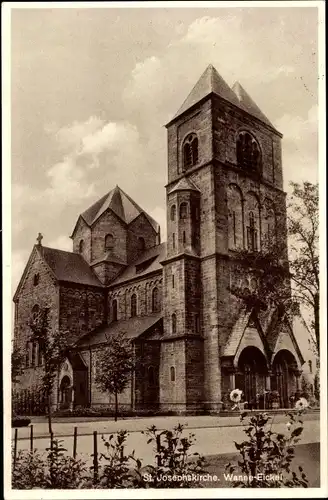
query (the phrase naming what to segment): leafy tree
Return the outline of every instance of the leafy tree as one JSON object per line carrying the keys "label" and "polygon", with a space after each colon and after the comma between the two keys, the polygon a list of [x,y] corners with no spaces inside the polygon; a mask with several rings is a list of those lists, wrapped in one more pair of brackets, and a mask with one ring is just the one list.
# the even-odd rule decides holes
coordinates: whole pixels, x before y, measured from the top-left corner
{"label": "leafy tree", "polygon": [[319,306],[320,299],[319,280],[319,199],[318,184],[312,184],[308,182],[303,182],[303,184],[291,183],[293,190],[290,201],[289,207],[288,228],[290,237],[291,261],[290,265],[294,296],[301,304],[310,309],[313,320],[311,324],[318,354],[320,350],[320,337]]}
{"label": "leafy tree", "polygon": [[11,355],[11,369],[12,383],[16,383],[23,372],[24,360],[25,359],[24,354],[18,346],[14,344],[13,349]]}
{"label": "leafy tree", "polygon": [[123,333],[119,333],[116,335],[108,336],[106,345],[98,353],[96,379],[96,383],[101,390],[110,394],[114,394],[115,398],[115,421],[117,421],[118,413],[118,395],[122,393],[127,386],[134,368],[133,349],[132,344],[130,339],[127,339]]}
{"label": "leafy tree", "polygon": [[293,314],[296,304],[300,304],[312,311],[314,320],[311,325],[314,332],[314,341],[319,354],[319,267],[318,244],[318,186],[306,182],[301,186],[292,182],[293,191],[290,199],[288,221],[288,228],[290,240],[290,259],[288,260],[286,250],[286,244],[278,237],[276,242],[264,240],[260,251],[256,252],[241,250],[234,253],[234,258],[239,265],[241,274],[248,273],[256,279],[257,287],[252,290],[235,286],[229,287],[230,292],[241,300],[248,307],[253,307],[260,311],[265,310],[271,305],[281,317],[284,313]]}
{"label": "leafy tree", "polygon": [[68,344],[66,339],[66,335],[59,331],[52,331],[49,321],[49,308],[46,308],[41,311],[39,318],[35,321],[31,323],[32,335],[32,340],[37,342],[41,351],[43,360],[43,371],[42,384],[45,392],[48,412],[48,421],[49,433],[52,434],[52,424],[51,415],[52,411],[51,404],[51,398],[54,384],[59,366],[64,360],[67,354],[67,350]]}

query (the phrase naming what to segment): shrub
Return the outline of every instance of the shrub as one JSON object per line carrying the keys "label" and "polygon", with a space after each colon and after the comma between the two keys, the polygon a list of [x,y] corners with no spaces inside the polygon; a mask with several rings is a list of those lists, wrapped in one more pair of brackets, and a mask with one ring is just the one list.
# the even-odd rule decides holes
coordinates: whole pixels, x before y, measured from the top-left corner
{"label": "shrub", "polygon": [[20,416],[13,416],[12,419],[12,424],[11,424],[13,428],[17,427],[21,427],[28,426],[31,422],[31,420],[29,418]]}
{"label": "shrub", "polygon": [[62,447],[59,440],[54,440],[52,447],[48,448],[46,460],[41,454],[34,450],[33,452],[19,451],[12,475],[12,489],[31,489],[35,488],[46,489],[76,489],[80,483],[86,468],[84,462],[65,455],[66,449]]}
{"label": "shrub", "polygon": [[184,426],[179,424],[171,430],[158,431],[155,426],[150,427],[145,433],[148,438],[147,444],[152,443],[155,445],[154,451],[157,464],[156,466],[148,466],[144,471],[144,479],[146,478],[150,487],[157,488],[193,488],[203,486],[199,481],[192,481],[188,480],[188,476],[205,473],[204,466],[204,458],[197,453],[190,453],[190,449],[193,445],[195,441],[193,433],[186,437],[182,437]]}
{"label": "shrub", "polygon": [[289,421],[286,426],[287,430],[287,435],[280,433],[272,432],[272,419],[266,413],[256,414],[249,417],[245,425],[245,420],[247,416],[247,412],[241,413],[241,420],[245,427],[244,431],[247,437],[247,439],[241,443],[235,443],[236,448],[239,452],[241,457],[238,462],[238,466],[228,463],[226,469],[231,476],[235,473],[238,477],[233,483],[233,487],[253,488],[307,487],[308,482],[301,466],[298,473],[291,470],[291,466],[294,456],[294,448],[298,441],[303,429],[303,421],[300,419],[301,411],[295,416],[292,412],[288,413]]}

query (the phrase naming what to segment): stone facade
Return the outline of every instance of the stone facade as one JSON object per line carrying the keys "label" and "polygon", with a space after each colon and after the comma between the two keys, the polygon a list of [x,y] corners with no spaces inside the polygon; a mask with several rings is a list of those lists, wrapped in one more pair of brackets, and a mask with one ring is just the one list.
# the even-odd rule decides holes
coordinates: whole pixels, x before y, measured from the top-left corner
{"label": "stone facade", "polygon": [[[117,186],[80,216],[72,233],[73,251],[56,254],[39,243],[33,250],[15,297],[15,341],[29,353],[29,320],[34,306],[51,308],[51,328],[57,328],[71,339],[72,345],[65,367],[60,367],[55,405],[67,404],[67,387],[75,388],[71,403],[84,406],[113,405],[113,398],[101,392],[94,381],[97,370],[97,354],[105,342],[105,335],[124,330],[133,343],[136,366],[129,385],[119,399],[122,409],[140,412],[151,410],[184,412],[193,411],[219,411],[228,392],[239,386],[253,405],[255,394],[274,387],[281,392],[280,405],[287,406],[291,394],[298,389],[300,372],[303,360],[287,318],[281,318],[272,310],[262,317],[245,310],[241,302],[228,291],[235,281],[248,289],[257,286],[250,274],[240,275],[234,256],[240,248],[257,252],[274,240],[282,246],[282,259],[287,260],[286,202],[282,183],[281,136],[239,85],[232,91],[210,65],[178,113],[168,126],[167,244],[160,244],[159,229],[155,221]],[[23,388],[37,383],[43,368],[28,359],[20,384]],[[40,278],[37,286],[33,281],[36,273]]]}

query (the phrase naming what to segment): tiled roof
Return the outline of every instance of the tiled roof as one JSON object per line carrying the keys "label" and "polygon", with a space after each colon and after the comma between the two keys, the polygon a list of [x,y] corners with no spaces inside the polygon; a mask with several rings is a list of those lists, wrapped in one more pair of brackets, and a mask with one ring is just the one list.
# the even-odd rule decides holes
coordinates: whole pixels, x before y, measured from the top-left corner
{"label": "tiled roof", "polygon": [[225,82],[211,63],[206,69],[180,108],[171,121],[175,120],[179,116],[206,97],[213,93],[217,95],[251,115],[255,117],[276,130],[274,126],[262,112],[256,104],[240,84],[239,82],[236,82],[232,88]]}
{"label": "tiled roof", "polygon": [[239,82],[235,82],[232,88],[236,95],[238,99],[239,103],[239,107],[243,109],[248,113],[253,116],[257,118],[271,127],[274,128],[273,124],[272,124],[259,108]]}
{"label": "tiled roof", "polygon": [[[132,264],[127,267],[109,286],[114,286],[125,282],[135,278],[139,278],[148,274],[155,271],[162,271],[163,267],[160,263],[166,256],[166,243],[162,243],[151,248],[147,250]],[[149,266],[144,267],[140,265],[145,263],[145,266],[149,260]],[[142,268],[142,270],[138,272],[138,268]]]}
{"label": "tiled roof", "polygon": [[175,119],[205,97],[212,93],[215,93],[233,104],[238,105],[238,100],[235,94],[232,90],[219,74],[215,68],[210,64],[206,69],[176,114],[173,119]]}
{"label": "tiled roof", "polygon": [[60,281],[64,281],[87,285],[98,286],[103,286],[87,263],[80,254],[54,249],[42,246],[40,249],[44,259],[53,272],[56,278]]}
{"label": "tiled roof", "polygon": [[183,177],[170,191],[169,193],[172,194],[171,193],[176,191],[191,190],[195,191],[200,192],[193,182],[185,177]]}
{"label": "tiled roof", "polygon": [[229,338],[222,351],[221,356],[234,356],[238,348],[239,344],[249,320],[251,313],[251,311],[246,312],[245,310],[242,310],[232,330]]}
{"label": "tiled roof", "polygon": [[124,333],[127,338],[131,339],[139,337],[140,335],[144,333],[156,324],[162,317],[162,313],[158,313],[147,316],[143,316],[130,318],[127,320],[121,320],[114,322],[107,326],[98,329],[85,335],[77,342],[76,346],[79,347],[101,344],[105,342],[108,335],[114,335],[120,333]]}
{"label": "tiled roof", "polygon": [[84,212],[81,215],[84,221],[90,226],[109,208],[124,222],[128,224],[143,213],[157,233],[159,230],[159,226],[157,222],[138,205],[120,188],[117,185],[115,188],[101,198]]}

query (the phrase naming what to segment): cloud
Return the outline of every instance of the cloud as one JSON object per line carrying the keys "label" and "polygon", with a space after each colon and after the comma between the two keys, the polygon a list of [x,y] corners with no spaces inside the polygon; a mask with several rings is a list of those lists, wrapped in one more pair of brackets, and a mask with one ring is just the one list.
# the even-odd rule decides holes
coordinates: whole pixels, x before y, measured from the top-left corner
{"label": "cloud", "polygon": [[149,215],[160,225],[161,235],[161,241],[166,241],[167,237],[167,225],[166,214],[166,210],[164,207],[160,206],[156,206],[153,210],[150,211]]}
{"label": "cloud", "polygon": [[308,181],[313,183],[318,182],[318,106],[314,105],[309,110],[306,117],[296,116],[288,114],[284,114],[280,119],[276,121],[277,128],[283,133],[284,137],[282,142],[283,152],[283,165],[286,188],[288,182],[297,178],[298,181]]}
{"label": "cloud", "polygon": [[64,235],[59,235],[58,237],[50,241],[47,245],[51,248],[53,248],[66,251],[72,251],[72,241],[68,236]]}

